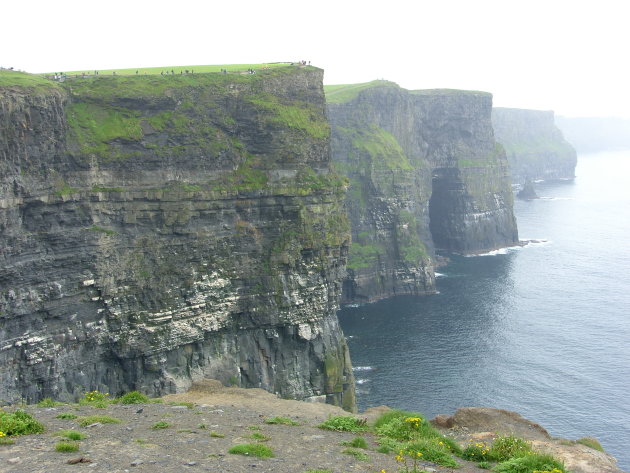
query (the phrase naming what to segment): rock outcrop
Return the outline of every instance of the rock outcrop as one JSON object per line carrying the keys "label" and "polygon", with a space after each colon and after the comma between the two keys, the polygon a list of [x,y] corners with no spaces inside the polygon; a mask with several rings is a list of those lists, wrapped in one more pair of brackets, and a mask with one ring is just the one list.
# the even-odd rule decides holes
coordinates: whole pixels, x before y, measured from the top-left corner
{"label": "rock outcrop", "polygon": [[327,92],[329,116],[332,128],[333,161],[338,171],[348,176],[350,181],[347,203],[351,222],[353,242],[350,250],[349,277],[344,284],[343,302],[357,302],[377,299],[399,294],[427,294],[435,291],[434,269],[436,249],[465,254],[473,254],[517,244],[518,238],[506,158],[502,147],[495,142],[491,122],[492,95],[482,92],[443,90],[409,91],[384,81],[343,87],[332,86]]}
{"label": "rock outcrop", "polygon": [[577,159],[576,151],[564,138],[560,129],[556,127],[554,120],[554,112],[547,111],[505,108],[496,107],[492,112],[492,121],[496,139],[505,148],[510,167],[513,182],[522,184],[529,180],[541,180],[574,178]]}
{"label": "rock outcrop", "polygon": [[92,388],[114,393],[137,389],[153,395],[184,391],[194,381],[212,376],[227,384],[262,388],[288,398],[320,398],[352,410],[354,406],[354,384],[348,352],[336,315],[349,243],[349,225],[342,207],[346,181],[330,170],[330,137],[320,69],[288,66],[252,74],[207,74],[160,76],[75,78],[59,84],[15,72],[15,84],[0,86],[0,364],[0,399],[34,401],[47,396],[66,401]]}
{"label": "rock outcrop", "polygon": [[475,407],[459,408],[452,416],[444,415],[439,415],[431,421],[434,425],[460,441],[465,446],[467,442],[476,441],[490,443],[498,435],[504,436],[512,435],[529,441],[533,450],[549,454],[561,460],[564,464],[567,470],[576,473],[624,473],[618,468],[616,459],[601,449],[597,440],[586,437],[576,441],[567,440],[550,436],[546,429],[515,412],[501,409]]}

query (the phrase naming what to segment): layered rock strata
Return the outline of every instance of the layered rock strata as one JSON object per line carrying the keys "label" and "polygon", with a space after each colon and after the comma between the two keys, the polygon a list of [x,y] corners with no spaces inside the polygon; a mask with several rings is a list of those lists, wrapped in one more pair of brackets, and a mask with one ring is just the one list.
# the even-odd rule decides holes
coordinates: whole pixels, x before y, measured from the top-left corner
{"label": "layered rock strata", "polygon": [[342,207],[346,181],[330,170],[330,141],[320,69],[289,66],[251,74],[204,74],[168,76],[76,78],[57,85],[31,76],[15,76],[15,84],[0,86],[0,266],[0,399],[34,401],[47,396],[67,401],[92,388],[114,393],[137,389],[152,395],[184,391],[193,381],[210,377],[242,387],[260,387],[288,398],[320,398],[352,410],[354,406],[354,383],[348,351],[336,315],[349,243],[349,225]]}
{"label": "layered rock strata", "polygon": [[435,291],[435,249],[465,254],[475,254],[516,244],[518,239],[506,158],[502,147],[495,142],[491,121],[492,97],[489,93],[451,90],[408,91],[388,82],[377,82],[342,88],[332,87],[327,93],[329,116],[332,128],[333,161],[338,170],[350,178],[350,186],[347,198],[353,241],[350,249],[349,276],[344,284],[343,302],[368,301],[400,294],[427,294]]}
{"label": "layered rock strata", "polygon": [[513,182],[523,184],[529,180],[569,179],[575,177],[575,169],[577,162],[577,153],[571,144],[565,140],[561,131],[555,124],[553,111],[532,110],[496,107],[492,112],[492,121],[497,141],[502,144],[506,151]]}

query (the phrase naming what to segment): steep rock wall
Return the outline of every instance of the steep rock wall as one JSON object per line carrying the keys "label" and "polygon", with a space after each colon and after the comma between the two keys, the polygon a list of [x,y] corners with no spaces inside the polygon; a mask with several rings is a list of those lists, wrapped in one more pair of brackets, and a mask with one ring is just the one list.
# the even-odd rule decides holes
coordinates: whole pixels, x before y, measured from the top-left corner
{"label": "steep rock wall", "polygon": [[358,87],[356,93],[340,97],[345,91],[334,90],[328,94],[328,107],[332,130],[333,159],[338,170],[350,178],[350,186],[347,199],[353,237],[348,268],[349,276],[344,284],[343,302],[372,300],[399,294],[422,294],[435,292],[435,248],[465,254],[477,253],[515,244],[518,240],[506,159],[502,148],[495,143],[490,118],[492,98],[488,93],[445,90],[408,91],[393,84],[380,81],[369,87]]}
{"label": "steep rock wall", "polygon": [[575,169],[577,162],[577,155],[575,150],[564,138],[561,131],[555,124],[553,111],[529,110],[497,107],[492,110],[492,121],[497,141],[502,144],[506,151],[513,182],[521,184],[529,180],[575,178]]}
{"label": "steep rock wall", "polygon": [[199,74],[177,77],[108,77],[67,80],[63,85],[43,85],[36,90],[11,86],[0,89],[2,181],[0,200],[0,400],[36,399],[48,396],[67,400],[93,388],[115,393],[137,389],[155,395],[185,390],[194,380],[210,377],[245,387],[261,387],[282,396],[301,399],[318,396],[350,410],[354,408],[354,384],[347,347],[335,316],[349,242],[349,227],[343,208],[345,181],[330,170],[329,126],[326,120],[321,69],[288,67],[248,75]]}

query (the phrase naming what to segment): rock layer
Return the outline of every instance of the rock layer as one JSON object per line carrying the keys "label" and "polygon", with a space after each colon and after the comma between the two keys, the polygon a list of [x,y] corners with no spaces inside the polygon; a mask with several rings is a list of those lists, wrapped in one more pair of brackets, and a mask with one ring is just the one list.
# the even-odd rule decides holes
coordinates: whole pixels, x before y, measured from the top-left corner
{"label": "rock layer", "polygon": [[353,241],[350,251],[349,277],[344,284],[343,302],[374,300],[399,294],[424,294],[434,292],[435,249],[465,254],[474,254],[516,244],[518,239],[506,158],[503,149],[495,142],[491,122],[492,95],[481,92],[443,90],[407,91],[392,83],[377,82],[356,87],[356,93],[346,94],[343,89],[333,89],[327,96],[332,132],[333,159],[338,170],[350,178],[350,186],[347,201],[351,222]]}
{"label": "rock layer", "polygon": [[244,387],[260,387],[288,398],[317,397],[354,410],[354,385],[347,347],[335,316],[349,242],[348,222],[342,209],[345,181],[330,170],[329,126],[326,120],[321,69],[286,67],[248,75],[199,74],[179,77],[109,77],[67,80],[62,86],[42,81],[35,86],[0,87],[0,169],[3,178],[0,193],[0,399],[34,401],[47,396],[67,401],[92,388],[114,393],[138,389],[152,395],[184,391],[193,381],[209,377]]}
{"label": "rock layer", "polygon": [[522,184],[529,180],[541,180],[574,178],[577,159],[576,151],[564,138],[560,129],[556,127],[554,120],[554,112],[550,111],[531,110],[497,107],[492,110],[492,121],[496,138],[505,148],[510,167],[513,182]]}

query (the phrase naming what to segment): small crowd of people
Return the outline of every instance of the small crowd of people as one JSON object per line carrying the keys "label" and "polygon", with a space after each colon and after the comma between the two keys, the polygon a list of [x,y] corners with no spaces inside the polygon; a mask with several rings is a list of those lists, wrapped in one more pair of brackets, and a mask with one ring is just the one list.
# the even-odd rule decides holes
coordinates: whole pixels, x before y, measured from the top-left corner
{"label": "small crowd of people", "polygon": [[[185,69],[187,70],[180,70],[180,75],[189,74],[194,74],[194,70],[190,69],[192,70]],[[164,71],[161,71],[161,75],[170,75],[175,75],[175,73],[173,69],[172,71],[171,69],[170,74],[168,70]]]}

